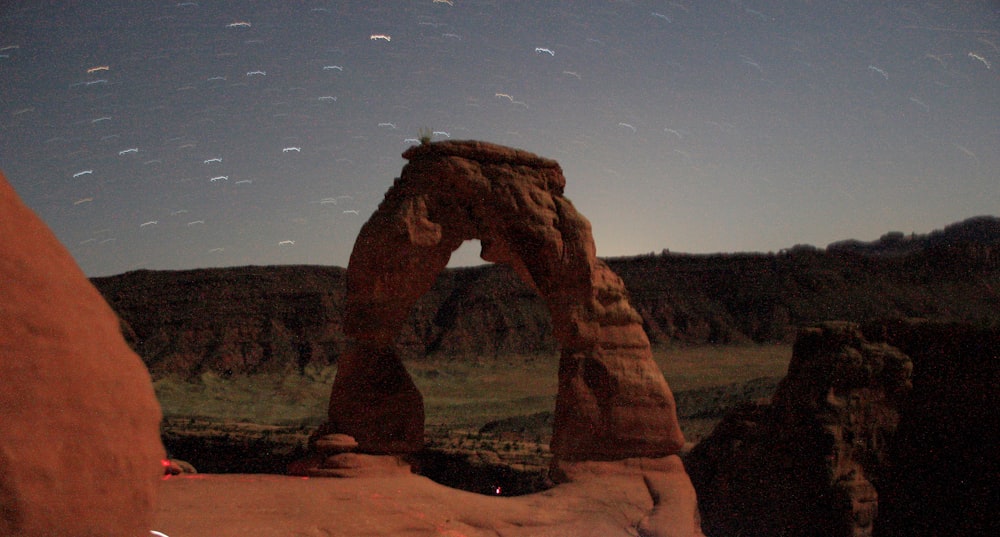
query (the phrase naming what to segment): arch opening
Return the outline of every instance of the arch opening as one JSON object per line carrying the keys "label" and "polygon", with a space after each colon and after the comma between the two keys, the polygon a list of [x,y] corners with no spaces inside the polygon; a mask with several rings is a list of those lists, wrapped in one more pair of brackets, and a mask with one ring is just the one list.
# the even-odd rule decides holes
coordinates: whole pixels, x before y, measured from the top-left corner
{"label": "arch opening", "polygon": [[481,247],[481,242],[476,238],[464,241],[451,255],[446,268],[461,268],[481,265],[487,263],[480,257]]}

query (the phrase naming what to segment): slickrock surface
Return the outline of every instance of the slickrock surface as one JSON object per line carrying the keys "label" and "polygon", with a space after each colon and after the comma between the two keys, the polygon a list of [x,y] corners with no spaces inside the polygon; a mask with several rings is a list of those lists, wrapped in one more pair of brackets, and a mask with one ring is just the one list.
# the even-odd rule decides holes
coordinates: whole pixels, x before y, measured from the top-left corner
{"label": "slickrock surface", "polygon": [[677,456],[660,459],[635,459],[618,462],[580,463],[573,468],[574,480],[544,492],[518,497],[485,496],[452,489],[416,475],[341,479],[262,475],[199,475],[170,477],[162,482],[155,529],[172,537],[277,537],[300,536],[320,537],[431,536],[462,537],[605,537],[700,537],[690,482]]}
{"label": "slickrock surface", "polygon": [[164,451],[159,436],[160,411],[147,370],[123,340],[115,314],[45,224],[26,207],[0,173],[0,535],[24,537],[76,536],[135,537],[148,534],[152,519],[157,482],[163,472]]}

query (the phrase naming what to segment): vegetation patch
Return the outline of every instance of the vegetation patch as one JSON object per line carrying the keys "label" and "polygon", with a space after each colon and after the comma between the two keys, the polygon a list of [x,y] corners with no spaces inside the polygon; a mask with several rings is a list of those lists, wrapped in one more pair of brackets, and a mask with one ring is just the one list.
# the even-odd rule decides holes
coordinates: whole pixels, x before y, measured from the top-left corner
{"label": "vegetation patch", "polygon": [[[558,354],[475,357],[434,356],[407,361],[407,368],[425,399],[425,451],[414,457],[415,468],[441,483],[491,495],[499,485],[503,495],[527,493],[545,486],[557,386]],[[219,473],[283,473],[286,465],[304,455],[308,436],[325,419],[329,394],[337,366],[306,367],[303,371],[224,377],[209,372],[188,380],[167,376],[153,383],[164,411],[163,439],[171,456],[190,462],[200,471]],[[676,396],[681,427],[689,441],[696,442],[708,434],[727,409],[742,402],[768,397],[784,374],[791,356],[791,345],[732,345],[654,348],[653,355]]]}

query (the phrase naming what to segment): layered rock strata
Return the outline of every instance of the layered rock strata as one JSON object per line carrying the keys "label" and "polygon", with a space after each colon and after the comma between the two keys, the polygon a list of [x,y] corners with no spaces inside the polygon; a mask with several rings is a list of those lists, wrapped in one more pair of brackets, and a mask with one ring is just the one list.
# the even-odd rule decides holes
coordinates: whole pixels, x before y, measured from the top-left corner
{"label": "layered rock strata", "polygon": [[770,405],[747,405],[725,417],[709,438],[700,442],[688,457],[694,483],[698,489],[706,534],[817,536],[856,536],[871,535],[879,499],[872,481],[878,477],[887,442],[891,439],[899,422],[899,406],[910,388],[911,359],[892,346],[868,342],[854,323],[829,323],[799,331],[787,375],[778,387]]}

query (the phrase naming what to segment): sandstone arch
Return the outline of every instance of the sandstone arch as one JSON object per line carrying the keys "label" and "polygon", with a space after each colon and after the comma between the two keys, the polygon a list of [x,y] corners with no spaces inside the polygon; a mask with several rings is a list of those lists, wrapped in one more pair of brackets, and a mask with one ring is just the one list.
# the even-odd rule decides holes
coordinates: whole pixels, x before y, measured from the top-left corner
{"label": "sandstone arch", "polygon": [[484,260],[508,265],[546,300],[561,350],[552,452],[557,460],[568,461],[655,457],[677,454],[685,441],[678,425],[672,393],[654,361],[640,317],[630,305],[621,279],[596,257],[590,224],[563,195],[565,180],[558,162],[510,148],[476,141],[448,141],[415,146],[402,155],[410,160],[358,237],[348,265],[345,332],[353,341],[352,348],[340,358],[338,373],[332,387],[328,419],[315,436],[343,432],[356,438],[363,453],[410,453],[422,448],[424,419],[421,396],[396,353],[394,341],[415,301],[429,289],[453,252],[466,240],[479,239]]}

